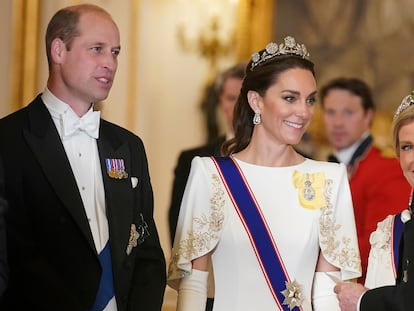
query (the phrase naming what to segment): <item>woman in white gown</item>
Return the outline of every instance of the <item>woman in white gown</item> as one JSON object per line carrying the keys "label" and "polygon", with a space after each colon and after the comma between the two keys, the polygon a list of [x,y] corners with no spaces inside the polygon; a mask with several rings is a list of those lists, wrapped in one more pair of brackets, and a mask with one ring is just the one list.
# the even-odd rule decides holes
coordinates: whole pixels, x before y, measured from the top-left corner
{"label": "woman in white gown", "polygon": [[298,144],[313,118],[316,98],[316,84],[313,64],[304,45],[296,43],[294,38],[287,36],[282,44],[271,43],[263,50],[254,54],[246,69],[246,74],[234,113],[235,138],[224,144],[223,151],[228,157],[216,158],[194,158],[181,206],[169,269],[169,285],[178,290],[177,311],[191,311],[204,310],[206,298],[207,271],[210,261],[214,269],[215,291],[214,311],[275,310],[339,310],[333,287],[336,279],[352,279],[360,276],[360,263],[352,205],[346,169],[343,164],[320,162],[305,158],[296,152],[292,145]]}

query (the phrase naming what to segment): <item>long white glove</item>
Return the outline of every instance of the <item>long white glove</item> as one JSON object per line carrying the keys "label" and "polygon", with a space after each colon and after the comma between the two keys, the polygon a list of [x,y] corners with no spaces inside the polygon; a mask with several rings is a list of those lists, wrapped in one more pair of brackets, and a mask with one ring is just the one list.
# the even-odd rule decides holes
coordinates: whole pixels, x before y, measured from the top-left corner
{"label": "long white glove", "polygon": [[178,290],[178,295],[177,306],[176,311],[204,311],[205,309],[207,297],[207,286],[208,272],[194,269],[192,269],[192,273],[189,275],[181,279],[180,284]]}
{"label": "long white glove", "polygon": [[327,275],[327,273],[339,279],[341,276],[340,271],[334,271],[330,272],[316,272],[314,277],[312,295],[312,302],[314,311],[327,311],[325,310],[334,311],[340,311],[339,303],[335,293],[334,293],[333,289],[336,283]]}

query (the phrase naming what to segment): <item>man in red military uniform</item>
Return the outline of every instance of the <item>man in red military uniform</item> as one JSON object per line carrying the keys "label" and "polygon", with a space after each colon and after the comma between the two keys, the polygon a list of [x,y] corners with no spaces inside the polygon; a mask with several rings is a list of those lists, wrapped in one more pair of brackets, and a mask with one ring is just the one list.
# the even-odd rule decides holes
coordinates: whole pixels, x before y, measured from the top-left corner
{"label": "man in red military uniform", "polygon": [[380,149],[373,145],[373,138],[370,132],[370,128],[375,112],[375,107],[369,87],[365,82],[354,78],[339,78],[331,81],[322,88],[320,94],[323,112],[323,118],[327,137],[335,152],[328,160],[341,162],[347,164],[351,192],[353,199],[356,226],[360,250],[362,269],[362,276],[358,281],[364,284],[370,248],[369,240],[371,232],[375,231],[378,222],[384,219],[387,215],[399,213],[408,206],[408,198],[411,190],[402,173],[397,159],[383,156]]}

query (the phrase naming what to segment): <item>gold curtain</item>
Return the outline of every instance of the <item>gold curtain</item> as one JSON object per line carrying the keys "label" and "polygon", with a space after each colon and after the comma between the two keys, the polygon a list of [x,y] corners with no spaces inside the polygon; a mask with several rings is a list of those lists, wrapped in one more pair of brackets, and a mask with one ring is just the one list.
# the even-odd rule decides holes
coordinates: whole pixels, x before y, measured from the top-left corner
{"label": "gold curtain", "polygon": [[38,43],[39,44],[38,32],[39,28],[39,0],[15,0],[13,3],[13,45],[11,87],[11,111],[15,111],[29,102],[34,96],[36,91],[37,77]]}
{"label": "gold curtain", "polygon": [[253,52],[263,49],[267,44],[273,40],[273,21],[275,16],[276,0],[240,0],[238,9],[236,34],[237,38],[237,61],[245,61],[249,60]]}
{"label": "gold curtain", "polygon": [[[138,82],[138,56],[133,52],[129,53],[129,66],[132,70],[128,70],[128,104],[127,108],[128,112],[126,123],[127,128],[132,129],[136,120],[136,116],[138,113],[137,101],[138,92],[137,88]],[[129,39],[127,43],[129,51],[137,51],[139,50],[138,40],[139,28],[139,13],[140,7],[139,0],[134,0],[130,2],[132,6],[130,14],[130,29],[134,30],[129,32]]]}

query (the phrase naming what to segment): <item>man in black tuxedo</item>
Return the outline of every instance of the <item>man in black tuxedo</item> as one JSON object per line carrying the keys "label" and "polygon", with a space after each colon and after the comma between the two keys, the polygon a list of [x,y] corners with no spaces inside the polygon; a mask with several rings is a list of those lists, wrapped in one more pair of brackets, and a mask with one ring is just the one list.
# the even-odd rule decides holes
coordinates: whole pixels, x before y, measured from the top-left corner
{"label": "man in black tuxedo", "polygon": [[[7,202],[0,195],[0,299],[7,287],[8,275],[7,253],[6,240],[6,230],[4,218],[4,214],[6,210],[7,206]],[[0,178],[0,193],[4,192],[4,185],[2,180]],[[0,175],[4,174],[3,173],[3,168],[0,162]]]}
{"label": "man in black tuxedo", "polygon": [[0,183],[5,185],[0,193],[9,203],[6,220],[9,267],[9,285],[0,304],[0,310],[84,311],[89,310],[134,310],[161,311],[166,279],[165,262],[153,217],[153,195],[144,147],[140,138],[125,129],[101,119],[99,111],[93,111],[93,104],[107,98],[115,75],[120,47],[120,39],[118,27],[107,12],[97,6],[85,4],[63,8],[53,16],[46,31],[46,46],[49,68],[47,87],[26,107],[0,120],[0,159],[5,173],[0,175]]}
{"label": "man in black tuxedo", "polygon": [[336,285],[335,292],[337,293],[342,311],[411,311],[414,307],[413,299],[414,287],[414,282],[413,278],[414,272],[414,224],[412,219],[404,224],[404,230],[402,243],[403,247],[400,250],[400,256],[402,255],[398,269],[397,284],[393,286],[385,286],[372,289],[369,290],[362,285],[357,283],[349,283],[341,282]]}

